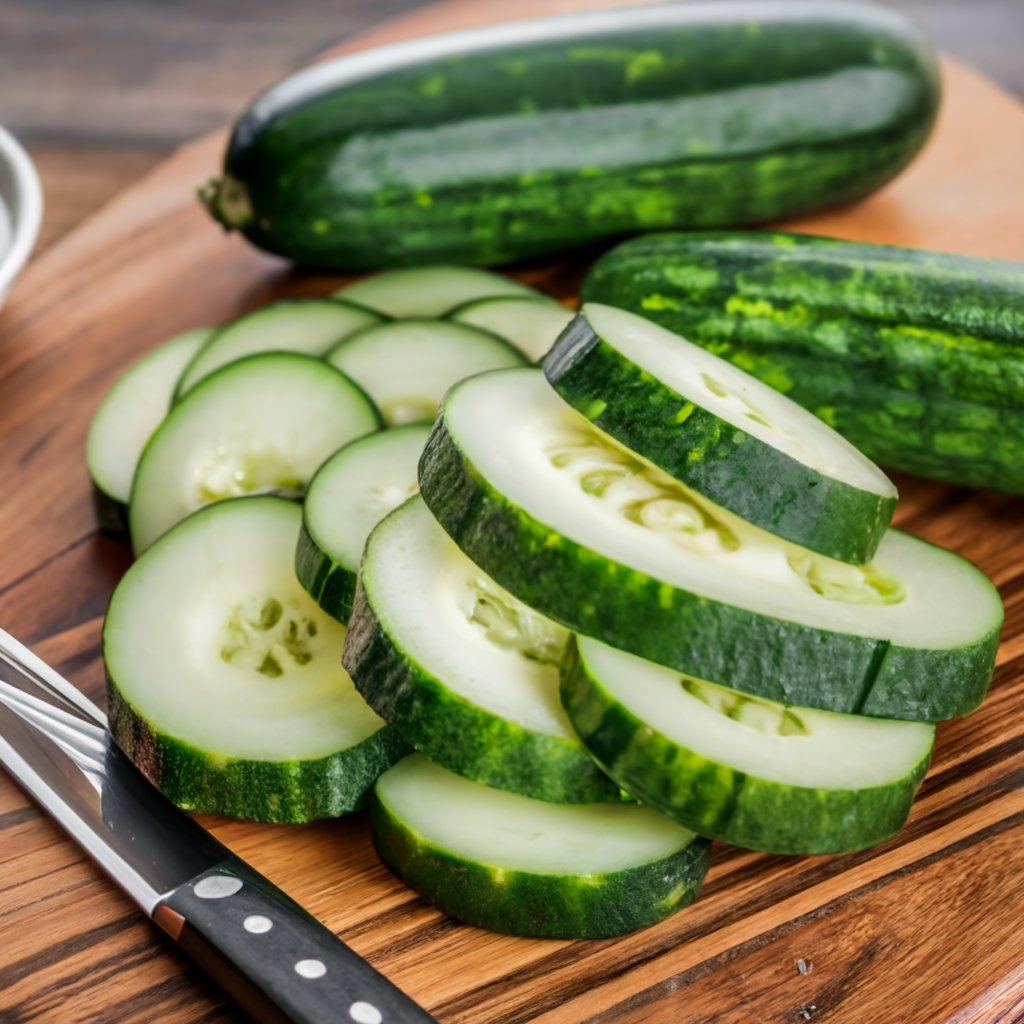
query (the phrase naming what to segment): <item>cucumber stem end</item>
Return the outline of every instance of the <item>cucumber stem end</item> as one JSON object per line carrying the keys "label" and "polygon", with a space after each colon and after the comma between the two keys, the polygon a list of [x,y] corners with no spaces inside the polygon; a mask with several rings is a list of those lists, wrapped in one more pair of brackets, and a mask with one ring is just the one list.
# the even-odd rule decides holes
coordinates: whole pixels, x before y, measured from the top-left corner
{"label": "cucumber stem end", "polygon": [[220,179],[212,179],[197,190],[198,198],[214,218],[228,230],[242,229],[253,221],[253,211],[246,185],[227,175]]}

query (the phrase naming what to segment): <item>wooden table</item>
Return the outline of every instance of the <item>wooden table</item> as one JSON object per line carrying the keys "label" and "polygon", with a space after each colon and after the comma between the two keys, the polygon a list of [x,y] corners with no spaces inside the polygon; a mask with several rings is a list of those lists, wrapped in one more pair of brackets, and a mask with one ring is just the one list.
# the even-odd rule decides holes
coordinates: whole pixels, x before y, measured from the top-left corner
{"label": "wooden table", "polygon": [[[617,940],[579,943],[529,941],[493,935],[457,924],[432,910],[377,865],[360,817],[290,830],[205,818],[217,836],[282,886],[448,1024],[537,1021],[672,1024],[827,1021],[831,1024],[1006,1024],[1024,1019],[1023,839],[1024,535],[1020,500],[900,478],[899,525],[972,558],[997,582],[1007,606],[1007,623],[991,694],[979,713],[941,726],[934,763],[905,830],[879,849],[837,858],[782,858],[717,847],[709,880],[697,904],[661,925]],[[223,139],[213,136],[186,147],[45,253],[17,286],[0,320],[0,589],[0,622],[96,697],[103,691],[98,639],[106,600],[129,559],[125,547],[97,532],[80,452],[88,419],[105,387],[137,354],[181,328],[222,321],[275,295],[322,293],[340,281],[298,274],[213,229],[191,200],[190,187],[214,171]],[[4,775],[0,778],[0,1022],[224,1024],[237,1016]],[[1024,217],[1018,184],[1024,160],[1024,114],[1019,103],[964,68],[947,68],[948,101],[935,142],[901,181],[859,206],[801,223],[804,229],[1024,259]],[[500,0],[486,6],[451,0],[386,32],[389,37],[573,4]],[[541,284],[572,281],[564,265],[532,274]]]}

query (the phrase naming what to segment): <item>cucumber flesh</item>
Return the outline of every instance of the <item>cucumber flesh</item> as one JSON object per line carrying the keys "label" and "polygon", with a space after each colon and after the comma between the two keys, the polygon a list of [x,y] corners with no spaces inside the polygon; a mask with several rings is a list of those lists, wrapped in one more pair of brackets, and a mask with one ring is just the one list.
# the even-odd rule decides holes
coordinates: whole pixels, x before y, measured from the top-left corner
{"label": "cucumber flesh", "polygon": [[573,318],[574,313],[559,303],[546,297],[509,296],[479,299],[460,306],[447,315],[450,319],[483,329],[504,338],[534,362],[541,360],[561,333]]}
{"label": "cucumber flesh", "polygon": [[560,395],[601,429],[693,489],[752,523],[795,543],[846,562],[868,562],[891,519],[898,494],[883,472],[819,418],[734,366],[639,315],[594,303],[587,304],[544,361],[545,374]]}
{"label": "cucumber flesh", "polygon": [[371,535],[360,571],[360,580],[343,661],[363,696],[410,744],[439,764],[486,785],[544,800],[567,803],[615,800],[620,791],[595,765],[576,738],[558,698],[559,666],[568,636],[564,628],[528,609],[483,574],[452,542],[416,496],[387,517]]}
{"label": "cucumber flesh", "polygon": [[526,369],[487,374],[461,383],[450,391],[420,466],[421,494],[442,525],[481,568],[523,601],[574,630],[684,672],[788,703],[895,718],[935,719],[965,713],[982,699],[991,675],[1003,612],[998,593],[982,573],[958,556],[893,530],[884,535],[874,564],[855,568],[779,539],[704,499],[596,430],[551,392],[539,371]]}
{"label": "cucumber flesh", "polygon": [[587,748],[620,784],[642,802],[702,834],[740,846],[769,852],[808,854],[860,849],[885,840],[902,826],[929,761],[936,728],[932,724],[872,718],[787,705],[750,696],[661,667],[591,639],[575,638],[565,665],[562,694],[570,719]]}
{"label": "cucumber flesh", "polygon": [[501,338],[470,326],[446,321],[408,319],[372,326],[351,336],[327,353],[327,361],[354,379],[376,403],[387,426],[433,420],[439,403],[447,389],[459,379],[487,370],[523,365],[523,355]]}
{"label": "cucumber flesh", "polygon": [[328,364],[307,355],[274,352],[245,357],[213,372],[176,404],[151,439],[140,460],[131,495],[130,524],[133,547],[138,554],[169,527],[199,507],[230,497],[273,491],[302,494],[309,479],[324,460],[343,443],[378,429],[380,422],[372,402],[349,378]]}
{"label": "cucumber flesh", "polygon": [[540,292],[516,280],[480,269],[452,266],[425,266],[397,269],[376,274],[344,287],[335,293],[335,297],[366,307],[390,318],[441,318],[456,307],[479,298],[512,295],[537,297]]}
{"label": "cucumber flesh", "polygon": [[339,663],[345,629],[322,612],[297,583],[290,565],[302,514],[294,502],[270,496],[231,500],[200,511],[167,533],[130,568],[113,594],[103,633],[113,736],[153,782],[181,807],[270,821],[298,821],[344,813],[360,805],[377,775],[403,752],[401,743],[360,697]]}
{"label": "cucumber flesh", "polygon": [[178,335],[156,348],[122,374],[106,394],[91,421],[86,441],[86,463],[91,479],[98,490],[118,503],[127,505],[137,463],[146,443],[169,410],[177,381],[184,368],[206,340],[216,332],[214,328],[202,327]]}
{"label": "cucumber flesh", "polygon": [[177,385],[176,397],[180,398],[199,381],[220,367],[245,356],[268,351],[291,351],[319,357],[355,331],[379,322],[382,318],[374,312],[337,300],[301,299],[282,301],[263,307],[239,318],[213,335],[185,368]]}
{"label": "cucumber flesh", "polygon": [[319,468],[308,487],[303,507],[303,524],[296,555],[296,571],[300,582],[328,614],[346,623],[351,611],[359,565],[368,535],[382,518],[418,490],[417,465],[430,429],[426,424],[413,424],[369,434],[344,446]]}
{"label": "cucumber flesh", "polygon": [[380,777],[370,804],[374,843],[383,861],[410,886],[444,912],[475,925],[512,934],[542,937],[591,938],[621,934],[661,920],[693,900],[708,868],[708,841],[638,804],[558,805],[491,789],[450,772],[419,755],[411,755]]}

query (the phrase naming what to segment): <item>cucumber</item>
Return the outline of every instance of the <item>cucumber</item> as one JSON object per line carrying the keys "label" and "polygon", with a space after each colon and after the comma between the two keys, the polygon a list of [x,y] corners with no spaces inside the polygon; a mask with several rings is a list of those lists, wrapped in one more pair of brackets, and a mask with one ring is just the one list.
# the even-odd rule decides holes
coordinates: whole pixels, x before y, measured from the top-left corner
{"label": "cucumber", "polygon": [[337,300],[300,299],[276,302],[241,317],[212,336],[191,361],[182,374],[176,389],[176,398],[180,398],[200,380],[216,369],[244,356],[267,351],[294,351],[320,357],[355,331],[379,322],[382,318],[372,311]]}
{"label": "cucumber", "polygon": [[295,558],[296,575],[303,586],[328,614],[346,624],[351,612],[360,560],[368,535],[381,519],[418,490],[417,465],[430,430],[426,424],[414,424],[373,433],[348,443],[326,461],[310,481],[303,505],[303,523]]}
{"label": "cucumber", "polygon": [[98,500],[109,499],[98,507],[103,518],[107,520],[106,509],[111,511],[110,523],[123,521],[123,513],[113,513],[113,506],[127,506],[130,496],[132,481],[139,458],[148,440],[168,411],[179,376],[196,351],[215,332],[215,328],[203,327],[185,332],[163,343],[125,371],[107,392],[91,420],[85,446],[86,466],[98,494]]}
{"label": "cucumber", "polygon": [[898,494],[881,471],[822,421],[732,365],[643,318],[593,302],[586,305],[543,362],[547,378],[561,396],[599,428],[701,494],[765,530],[830,557],[859,564],[870,560],[891,520]]}
{"label": "cucumber", "polygon": [[464,304],[448,314],[450,319],[489,331],[504,338],[522,352],[533,362],[543,358],[559,335],[573,318],[573,312],[557,302],[541,297],[505,297],[480,299]]}
{"label": "cucumber", "polygon": [[379,428],[379,415],[369,398],[344,374],[319,359],[296,353],[274,352],[248,356],[212,372],[176,404],[148,443],[139,462],[132,489],[129,517],[133,549],[140,554],[163,532],[197,508],[225,498],[273,490],[301,496],[307,482],[322,462],[343,443]]}
{"label": "cucumber", "polygon": [[640,313],[732,362],[820,416],[874,460],[887,467],[964,485],[1024,494],[1024,264],[775,232],[697,232],[642,237],[626,242],[597,261],[582,286],[584,298]]}
{"label": "cucumber", "polygon": [[443,912],[474,925],[510,934],[551,938],[596,938],[622,934],[664,919],[694,900],[708,867],[709,843],[644,806],[626,803],[558,805],[488,788],[437,766],[420,755],[411,755],[380,776],[370,804],[374,844],[380,857],[395,874]]}
{"label": "cucumber", "polygon": [[439,320],[405,319],[367,328],[354,334],[332,349],[326,356],[327,362],[346,373],[364,389],[381,411],[385,424],[391,425],[434,420],[439,402],[447,389],[459,379],[487,370],[523,365],[523,355],[500,337],[466,325]]}
{"label": "cucumber", "polygon": [[936,727],[929,723],[896,721],[797,707],[757,698],[656,665],[587,638],[573,638],[564,668],[562,697],[571,720],[583,743],[618,783],[644,803],[702,834],[750,849],[787,854],[815,854],[857,850],[886,840],[902,826],[929,762]]}
{"label": "cucumber", "polygon": [[224,176],[201,193],[213,217],[266,250],[315,267],[354,270],[442,261],[478,265],[508,262],[642,229],[754,223],[808,212],[863,196],[897,174],[917,152],[931,130],[940,94],[934,54],[900,17],[872,6],[739,3],[655,5],[507,24],[379,48],[300,70],[257,98],[236,123],[224,160]]}
{"label": "cucumber", "polygon": [[366,701],[417,750],[449,769],[488,786],[559,804],[617,800],[620,790],[597,767],[575,737],[559,701],[559,665],[567,640],[566,630],[527,608],[481,573],[440,528],[417,496],[387,517],[371,534],[360,571],[360,580],[346,642],[343,662]]}
{"label": "cucumber", "polygon": [[299,822],[346,813],[360,806],[378,774],[407,752],[397,737],[364,702],[339,664],[345,629],[322,612],[296,582],[290,565],[302,514],[294,502],[270,496],[235,499],[199,511],[164,535],[130,568],[113,593],[103,631],[103,653],[107,672],[110,727],[114,738],[149,779],[173,801],[186,809],[275,822]]}
{"label": "cucumber", "polygon": [[413,318],[420,319],[443,317],[456,308],[468,302],[488,297],[507,296],[535,298],[541,296],[536,290],[512,278],[471,267],[449,266],[430,266],[398,269],[376,274],[344,287],[335,293],[335,297],[375,310],[383,316],[395,319]]}
{"label": "cucumber", "polygon": [[884,536],[872,565],[857,568],[813,553],[775,537],[711,503],[601,434],[552,392],[539,369],[497,371],[461,382],[449,392],[420,464],[421,494],[440,523],[472,560],[519,599],[571,629],[680,671],[777,701],[888,718],[933,720],[966,713],[980,702],[990,681],[1003,613],[999,595],[987,578],[966,560],[893,529]]}

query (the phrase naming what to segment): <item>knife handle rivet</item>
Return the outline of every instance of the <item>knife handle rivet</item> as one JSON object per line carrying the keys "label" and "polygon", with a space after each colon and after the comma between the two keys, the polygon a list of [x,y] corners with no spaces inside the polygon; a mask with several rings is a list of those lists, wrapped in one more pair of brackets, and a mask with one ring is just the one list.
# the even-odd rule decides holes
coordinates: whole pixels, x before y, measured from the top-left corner
{"label": "knife handle rivet", "polygon": [[201,899],[219,899],[231,896],[238,892],[243,886],[242,879],[228,875],[216,874],[201,878],[194,886],[194,894]]}
{"label": "knife handle rivet", "polygon": [[364,1001],[359,1001],[352,1004],[349,1009],[349,1016],[357,1024],[382,1024],[383,1020],[383,1016],[378,1008]]}
{"label": "knife handle rivet", "polygon": [[246,931],[253,934],[263,934],[270,931],[273,926],[273,922],[268,918],[262,915],[250,915],[244,919],[243,926]]}
{"label": "knife handle rivet", "polygon": [[315,959],[307,959],[296,962],[294,969],[296,973],[302,977],[308,979],[316,979],[322,977],[326,974],[327,969],[322,961]]}

